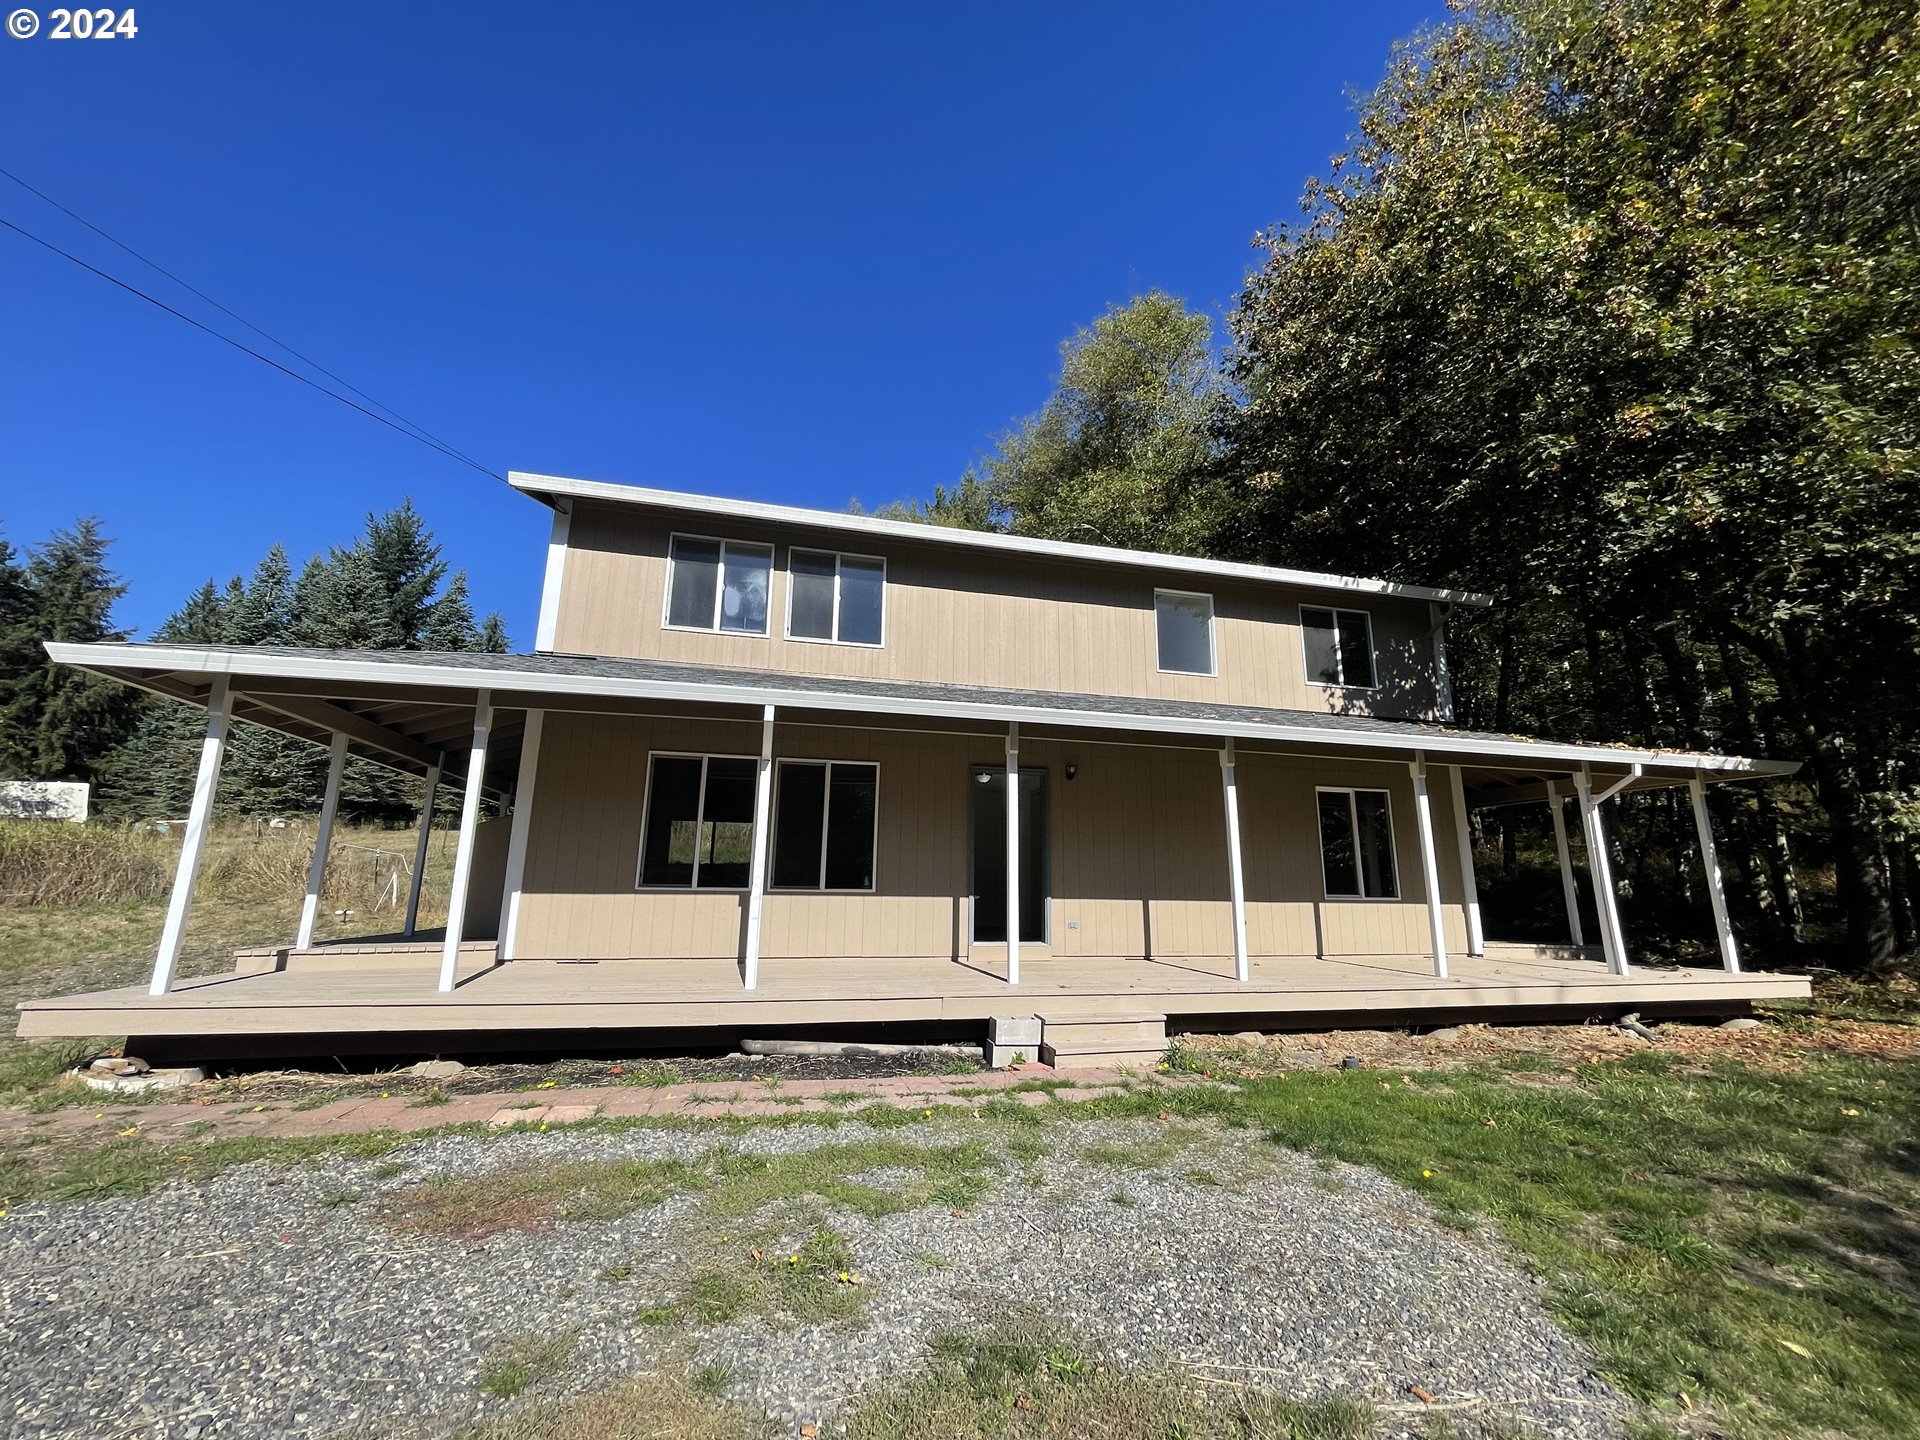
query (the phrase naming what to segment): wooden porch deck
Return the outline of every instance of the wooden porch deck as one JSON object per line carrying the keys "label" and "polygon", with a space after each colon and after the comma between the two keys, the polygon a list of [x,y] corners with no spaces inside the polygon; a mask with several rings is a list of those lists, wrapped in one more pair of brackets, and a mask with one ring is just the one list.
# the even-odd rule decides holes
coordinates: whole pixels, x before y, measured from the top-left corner
{"label": "wooden porch deck", "polygon": [[1342,1024],[1367,1015],[1517,1010],[1618,1014],[1628,1009],[1726,1011],[1753,1000],[1807,996],[1805,976],[1698,969],[1636,969],[1627,977],[1609,975],[1601,961],[1490,946],[1487,957],[1455,957],[1450,979],[1436,978],[1425,956],[1255,957],[1247,984],[1236,981],[1229,958],[1088,959],[1030,958],[1018,987],[983,967],[941,959],[763,960],[758,990],[744,990],[737,962],[713,959],[489,962],[488,947],[474,947],[451,994],[435,990],[436,947],[329,958],[321,951],[296,955],[284,968],[187,979],[161,998],[137,986],[23,1002],[18,1033],[25,1037],[112,1035],[241,1036],[458,1032],[489,1033],[839,1025],[882,1022],[967,1022],[1067,1008],[1082,1014],[1156,1012],[1191,1025],[1264,1016]]}

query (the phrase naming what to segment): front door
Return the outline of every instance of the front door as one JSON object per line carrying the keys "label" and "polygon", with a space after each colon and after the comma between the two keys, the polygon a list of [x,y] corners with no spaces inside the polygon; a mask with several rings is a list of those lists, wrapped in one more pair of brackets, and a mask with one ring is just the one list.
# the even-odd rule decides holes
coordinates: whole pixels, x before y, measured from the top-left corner
{"label": "front door", "polygon": [[[973,943],[1006,942],[1006,808],[1007,775],[1004,767],[975,766],[970,773],[970,806]],[[1020,806],[1020,938],[1023,943],[1047,944],[1049,908],[1049,843],[1047,773],[1043,767],[1019,771]]]}

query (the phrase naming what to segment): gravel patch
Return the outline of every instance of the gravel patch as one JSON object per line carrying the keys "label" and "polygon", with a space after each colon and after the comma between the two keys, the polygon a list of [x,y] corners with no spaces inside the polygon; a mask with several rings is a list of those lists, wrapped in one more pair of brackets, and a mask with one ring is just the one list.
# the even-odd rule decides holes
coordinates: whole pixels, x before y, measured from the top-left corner
{"label": "gravel patch", "polygon": [[[394,1433],[443,1434],[518,1403],[481,1392],[490,1351],[521,1336],[571,1334],[577,1347],[564,1373],[539,1381],[529,1395],[575,1392],[665,1364],[725,1367],[734,1397],[785,1427],[831,1422],[862,1389],[920,1363],[930,1335],[1019,1317],[1049,1319],[1117,1365],[1168,1365],[1305,1399],[1352,1395],[1383,1405],[1382,1434],[1416,1433],[1402,1417],[1414,1384],[1433,1394],[1456,1425],[1517,1420],[1534,1433],[1577,1440],[1620,1435],[1630,1407],[1592,1374],[1589,1355],[1544,1314],[1541,1289],[1488,1240],[1439,1227],[1421,1200],[1368,1170],[1322,1165],[1242,1133],[1187,1126],[1192,1143],[1169,1159],[1151,1121],[1057,1122],[1040,1131],[1052,1153],[1032,1164],[998,1152],[999,1184],[964,1213],[942,1203],[875,1218],[801,1201],[784,1211],[722,1221],[707,1210],[713,1192],[682,1194],[624,1216],[465,1240],[393,1234],[376,1217],[393,1194],[427,1180],[553,1160],[694,1159],[716,1150],[773,1156],[878,1137],[863,1126],[761,1128],[722,1140],[678,1129],[426,1137],[381,1162],[339,1159],[297,1167],[244,1166],[196,1187],[177,1183],[149,1197],[20,1206],[0,1226],[0,1434],[15,1437],[264,1437]],[[778,1323],[751,1315],[719,1326],[641,1324],[636,1312],[675,1301],[694,1266],[712,1261],[719,1233],[760,1227],[788,1244],[822,1217],[850,1240],[861,1276],[862,1314],[843,1323]],[[946,1124],[884,1131],[892,1142],[942,1146],[1006,1133]],[[858,1176],[865,1184],[901,1184],[913,1172],[894,1165]],[[1125,1153],[1158,1156],[1158,1169],[1112,1164]]]}

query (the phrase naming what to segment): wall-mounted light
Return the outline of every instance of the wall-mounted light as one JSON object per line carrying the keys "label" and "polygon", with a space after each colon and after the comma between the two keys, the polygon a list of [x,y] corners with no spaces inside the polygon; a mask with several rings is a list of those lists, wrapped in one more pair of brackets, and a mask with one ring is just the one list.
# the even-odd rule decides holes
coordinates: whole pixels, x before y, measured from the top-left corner
{"label": "wall-mounted light", "polygon": [[1065,778],[1070,782],[1077,778],[1078,768],[1077,762],[1067,762],[1064,767]]}

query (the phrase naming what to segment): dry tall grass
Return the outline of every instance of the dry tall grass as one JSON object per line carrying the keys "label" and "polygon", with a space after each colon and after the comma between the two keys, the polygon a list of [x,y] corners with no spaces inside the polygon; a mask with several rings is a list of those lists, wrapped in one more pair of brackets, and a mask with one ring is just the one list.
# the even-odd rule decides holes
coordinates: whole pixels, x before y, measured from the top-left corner
{"label": "dry tall grass", "polygon": [[[182,835],[136,832],[105,824],[78,825],[30,821],[0,821],[0,908],[63,908],[158,899],[168,892],[179,856]],[[298,895],[304,888],[313,840],[311,825],[265,830],[243,820],[217,823],[209,837],[199,884],[199,894],[246,900]],[[415,838],[410,832],[342,827],[335,832],[324,892],[329,906],[371,913],[383,904],[404,906]]]}

